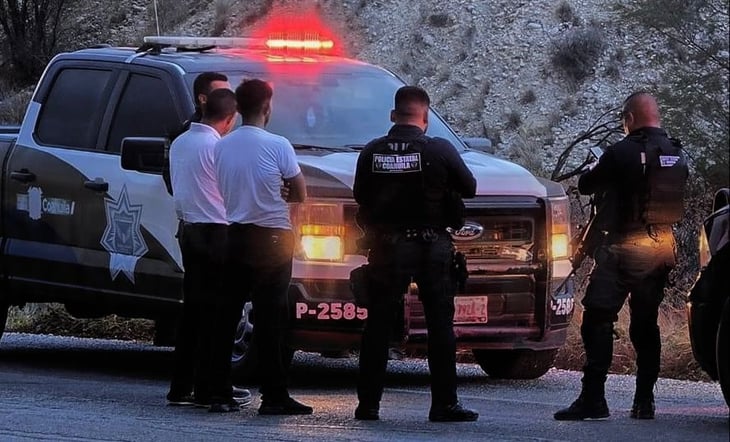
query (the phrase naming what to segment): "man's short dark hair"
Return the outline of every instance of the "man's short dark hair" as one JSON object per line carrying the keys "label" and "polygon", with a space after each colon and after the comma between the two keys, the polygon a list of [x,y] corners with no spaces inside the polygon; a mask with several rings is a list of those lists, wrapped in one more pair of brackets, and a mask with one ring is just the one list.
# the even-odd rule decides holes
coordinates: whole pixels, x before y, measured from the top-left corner
{"label": "man's short dark hair", "polygon": [[217,72],[203,72],[196,77],[193,84],[193,90],[194,98],[196,106],[200,106],[199,99],[199,95],[203,94],[208,95],[211,91],[211,84],[215,81],[228,81],[228,77],[224,74]]}
{"label": "man's short dark hair", "polygon": [[406,116],[411,116],[415,114],[414,106],[424,106],[428,107],[430,104],[430,99],[428,93],[423,89],[417,86],[403,86],[396,91],[394,102],[395,100],[395,107],[394,109],[398,114]]}
{"label": "man's short dark hair", "polygon": [[260,79],[243,80],[236,89],[235,93],[238,109],[244,119],[248,117],[255,117],[261,113],[265,104],[273,97],[273,90],[270,84]]}
{"label": "man's short dark hair", "polygon": [[226,88],[221,88],[211,91],[207,96],[207,101],[205,109],[203,113],[203,118],[214,122],[221,121],[233,115],[235,115],[237,107],[236,98],[234,92]]}

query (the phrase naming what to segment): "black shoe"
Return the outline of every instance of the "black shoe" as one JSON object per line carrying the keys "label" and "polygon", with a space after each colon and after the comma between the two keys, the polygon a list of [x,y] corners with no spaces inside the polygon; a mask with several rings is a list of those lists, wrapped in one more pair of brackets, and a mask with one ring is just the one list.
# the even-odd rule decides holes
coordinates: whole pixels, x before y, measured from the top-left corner
{"label": "black shoe", "polygon": [[635,398],[630,413],[630,417],[634,419],[654,419],[655,415],[655,403],[653,397],[649,397],[647,398]]}
{"label": "black shoe", "polygon": [[247,389],[240,388],[233,386],[232,391],[233,400],[234,400],[242,407],[250,405],[252,401],[252,396],[251,392]]}
{"label": "black shoe", "polygon": [[559,411],[554,414],[554,419],[564,421],[568,420],[571,421],[585,420],[587,419],[592,420],[607,419],[610,415],[609,410],[605,398],[601,398],[593,400],[587,400],[581,395],[569,407]]}
{"label": "black shoe", "polygon": [[200,408],[208,408],[211,406],[211,402],[209,398],[201,398],[195,397],[194,404],[195,407]]}
{"label": "black shoe", "polygon": [[379,420],[379,406],[372,406],[370,407],[359,404],[355,410],[355,419],[360,420],[369,420],[373,421],[375,420]]}
{"label": "black shoe", "polygon": [[194,404],[194,398],[192,394],[174,394],[170,393],[166,396],[168,405],[173,406],[189,406]]}
{"label": "black shoe", "polygon": [[440,407],[436,407],[432,406],[429,415],[429,420],[436,422],[455,422],[476,421],[479,415],[476,411],[465,408],[458,402],[450,406]]}
{"label": "black shoe", "polygon": [[312,414],[314,408],[303,404],[290,397],[279,401],[269,401],[263,400],[259,408],[258,413],[260,415],[305,415]]}
{"label": "black shoe", "polygon": [[222,401],[212,401],[209,406],[208,411],[212,413],[221,413],[236,412],[240,411],[240,407],[238,402],[233,399],[229,399],[231,400],[220,402]]}

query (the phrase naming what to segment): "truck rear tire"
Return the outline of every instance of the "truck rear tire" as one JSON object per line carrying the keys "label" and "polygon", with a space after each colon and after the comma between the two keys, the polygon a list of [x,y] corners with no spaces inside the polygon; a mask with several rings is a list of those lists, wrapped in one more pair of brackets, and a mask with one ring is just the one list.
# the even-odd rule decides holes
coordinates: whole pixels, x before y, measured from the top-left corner
{"label": "truck rear tire", "polygon": [[726,404],[730,407],[730,299],[725,301],[717,331],[716,346],[716,354],[718,378]]}
{"label": "truck rear tire", "polygon": [[531,350],[472,350],[476,361],[489,376],[496,379],[535,379],[541,377],[553,366],[555,357],[557,353],[557,349],[535,351]]}

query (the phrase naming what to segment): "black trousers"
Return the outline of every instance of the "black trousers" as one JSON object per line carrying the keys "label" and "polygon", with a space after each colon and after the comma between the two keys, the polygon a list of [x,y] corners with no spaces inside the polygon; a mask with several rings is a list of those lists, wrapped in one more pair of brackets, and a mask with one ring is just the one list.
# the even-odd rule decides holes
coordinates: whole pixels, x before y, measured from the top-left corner
{"label": "black trousers", "polygon": [[228,327],[234,332],[244,303],[250,299],[253,309],[253,335],[254,347],[258,352],[258,378],[260,382],[260,392],[264,401],[278,401],[288,398],[288,372],[290,360],[287,342],[289,329],[288,291],[291,278],[294,237],[290,230],[260,227],[252,224],[234,224],[229,227],[227,258],[227,270],[230,286],[234,291],[229,293],[231,313]]}
{"label": "black trousers", "polygon": [[603,386],[612,361],[613,343],[613,324],[618,318],[618,314],[628,296],[630,311],[630,338],[637,354],[637,394],[647,394],[651,392],[659,374],[661,346],[660,333],[657,321],[659,307],[664,297],[664,290],[669,273],[675,264],[675,243],[670,227],[665,227],[650,235],[646,231],[610,236],[605,243],[597,249],[594,255],[595,264],[583,301],[584,313],[581,331],[586,353],[586,361],[583,368],[584,373],[583,384],[588,393],[603,394]]}
{"label": "black trousers", "polygon": [[[196,223],[181,223],[178,235],[185,272],[183,282],[183,311],[179,322],[177,339],[174,355],[175,364],[170,392],[175,395],[185,395],[193,391],[197,399],[210,399],[213,370],[221,370],[213,364],[211,349],[217,338],[212,334],[216,320],[214,313],[215,300],[223,291],[222,276],[227,226],[222,224]],[[228,341],[229,352],[232,344],[232,339]]]}
{"label": "black trousers", "polygon": [[401,321],[403,295],[412,279],[419,285],[419,296],[424,308],[428,334],[428,361],[431,378],[432,405],[449,406],[457,402],[456,383],[456,347],[453,327],[455,286],[451,273],[454,249],[450,238],[445,232],[427,241],[420,239],[415,240],[397,236],[391,241],[379,242],[369,253],[369,277],[368,286],[370,301],[359,357],[359,374],[357,392],[360,403],[369,407],[377,407],[382,397],[388,357],[388,347],[394,329]]}

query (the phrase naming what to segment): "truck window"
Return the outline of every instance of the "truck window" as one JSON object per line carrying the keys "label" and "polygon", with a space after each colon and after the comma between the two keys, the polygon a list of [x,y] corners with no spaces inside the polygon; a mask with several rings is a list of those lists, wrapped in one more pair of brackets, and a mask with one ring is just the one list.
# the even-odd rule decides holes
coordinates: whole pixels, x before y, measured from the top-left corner
{"label": "truck window", "polygon": [[122,138],[127,137],[167,137],[174,133],[178,133],[183,123],[179,116],[170,90],[165,82],[160,78],[142,74],[132,73],[122,95],[112,122],[109,138],[107,145],[107,151],[120,152]]}
{"label": "truck window", "polygon": [[47,145],[91,149],[95,148],[100,124],[110,91],[110,82],[113,77],[113,71],[107,70],[68,68],[60,71],[57,76],[42,107],[38,120],[36,131],[39,143]]}

